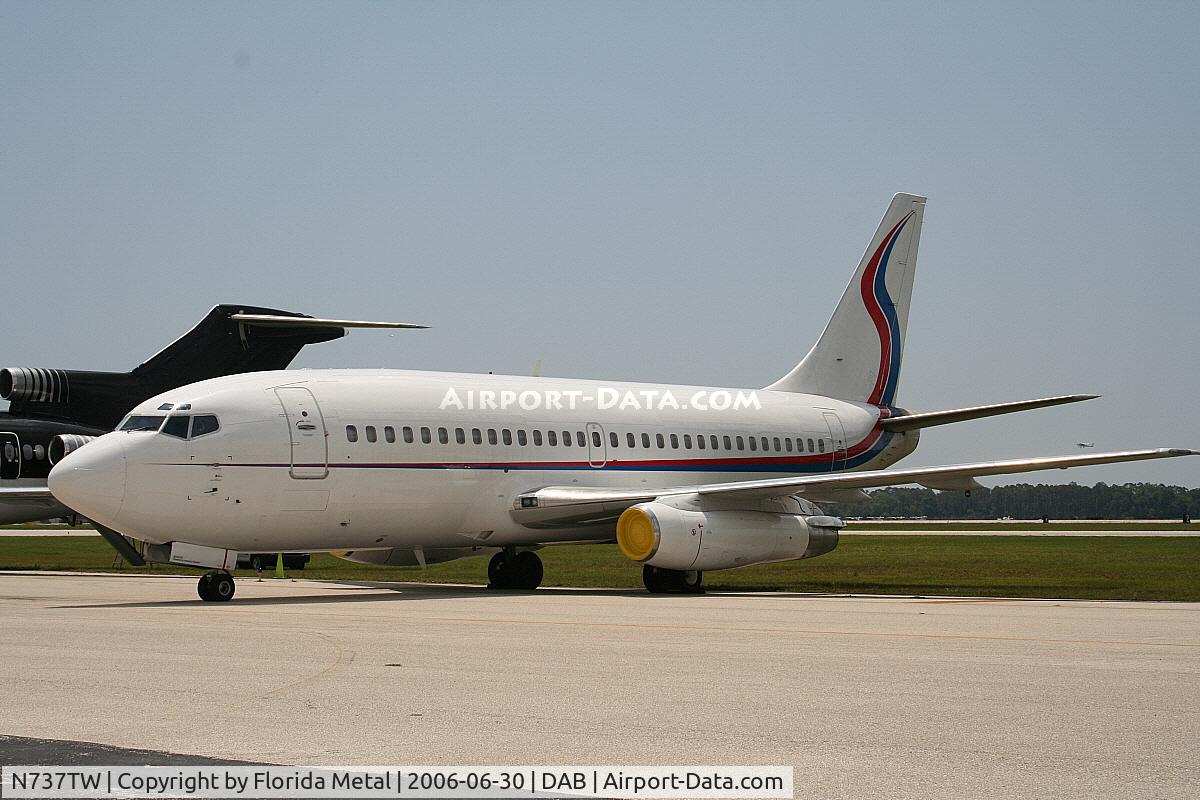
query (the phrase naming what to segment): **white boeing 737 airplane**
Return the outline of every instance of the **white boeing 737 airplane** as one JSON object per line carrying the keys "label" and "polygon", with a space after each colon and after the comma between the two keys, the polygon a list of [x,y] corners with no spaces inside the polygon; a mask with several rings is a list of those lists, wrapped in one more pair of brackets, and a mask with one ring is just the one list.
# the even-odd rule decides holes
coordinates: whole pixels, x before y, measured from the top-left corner
{"label": "white boeing 737 airplane", "polygon": [[970,491],[983,476],[1188,455],[1191,450],[1159,449],[884,471],[915,449],[922,428],[1091,398],[1076,395],[928,413],[908,413],[895,403],[925,198],[896,194],[819,341],[791,372],[762,390],[390,370],[314,370],[261,372],[211,379],[168,391],[137,406],[118,428],[65,457],[50,473],[49,490],[67,506],[89,517],[128,560],[169,562],[212,569],[200,579],[199,594],[204,600],[229,600],[236,589],[228,572],[239,552],[331,552],[354,561],[378,564],[421,564],[491,553],[488,575],[496,588],[535,589],[543,576],[536,548],[557,542],[616,542],[625,556],[644,565],[645,586],[652,592],[700,592],[703,571],[817,556],[835,549],[842,522],[814,504],[861,499],[865,488],[914,483],[940,490]]}

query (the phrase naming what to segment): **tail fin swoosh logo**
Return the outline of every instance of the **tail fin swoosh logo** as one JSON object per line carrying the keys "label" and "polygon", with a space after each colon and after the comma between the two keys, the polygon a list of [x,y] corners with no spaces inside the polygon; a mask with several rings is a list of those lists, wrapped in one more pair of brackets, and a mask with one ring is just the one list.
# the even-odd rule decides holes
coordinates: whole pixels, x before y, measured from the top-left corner
{"label": "tail fin swoosh logo", "polygon": [[860,289],[863,302],[874,323],[880,339],[880,361],[875,385],[867,401],[873,405],[889,406],[893,403],[898,379],[901,348],[899,325],[894,303],[887,290],[886,275],[893,247],[901,232],[914,213],[910,211],[886,235],[873,255],[861,279]]}

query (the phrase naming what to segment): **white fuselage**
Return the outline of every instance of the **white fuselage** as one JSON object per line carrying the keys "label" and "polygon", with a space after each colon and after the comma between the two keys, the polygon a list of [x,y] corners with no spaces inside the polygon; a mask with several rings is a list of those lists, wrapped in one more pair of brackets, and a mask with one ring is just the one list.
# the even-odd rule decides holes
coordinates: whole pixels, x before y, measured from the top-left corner
{"label": "white fuselage", "polygon": [[889,434],[878,427],[879,407],[793,393],[526,377],[383,370],[261,372],[211,380],[174,390],[140,404],[130,415],[216,415],[219,430],[187,440],[161,432],[114,432],[68,456],[76,470],[124,458],[124,485],[108,487],[119,500],[92,511],[93,519],[132,537],[152,542],[182,541],[243,551],[321,551],[377,548],[493,546],[611,538],[611,530],[595,528],[532,530],[514,521],[510,512],[515,495],[547,485],[630,488],[694,484],[888,466],[914,449],[916,435]]}

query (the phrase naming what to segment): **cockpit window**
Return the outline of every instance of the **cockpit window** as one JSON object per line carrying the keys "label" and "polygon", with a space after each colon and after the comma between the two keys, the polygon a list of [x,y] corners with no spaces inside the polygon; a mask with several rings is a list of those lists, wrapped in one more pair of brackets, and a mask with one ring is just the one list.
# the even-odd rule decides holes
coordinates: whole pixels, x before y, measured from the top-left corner
{"label": "cockpit window", "polygon": [[217,417],[213,415],[197,415],[192,418],[190,438],[194,438],[215,432],[220,428]]}
{"label": "cockpit window", "polygon": [[188,428],[190,417],[186,415],[172,415],[168,419],[161,432],[182,439],[186,439],[188,434]]}
{"label": "cockpit window", "polygon": [[157,431],[159,427],[165,419],[165,415],[130,415],[118,430],[129,432],[130,431]]}

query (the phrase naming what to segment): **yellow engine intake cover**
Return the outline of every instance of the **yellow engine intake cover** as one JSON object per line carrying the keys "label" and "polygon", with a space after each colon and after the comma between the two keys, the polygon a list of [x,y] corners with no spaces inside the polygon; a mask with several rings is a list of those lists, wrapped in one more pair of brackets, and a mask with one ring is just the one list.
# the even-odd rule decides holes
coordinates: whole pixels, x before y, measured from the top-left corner
{"label": "yellow engine intake cover", "polygon": [[619,547],[625,556],[634,561],[643,562],[653,556],[658,547],[658,535],[656,523],[649,513],[637,507],[631,507],[622,513],[617,522],[617,540]]}

